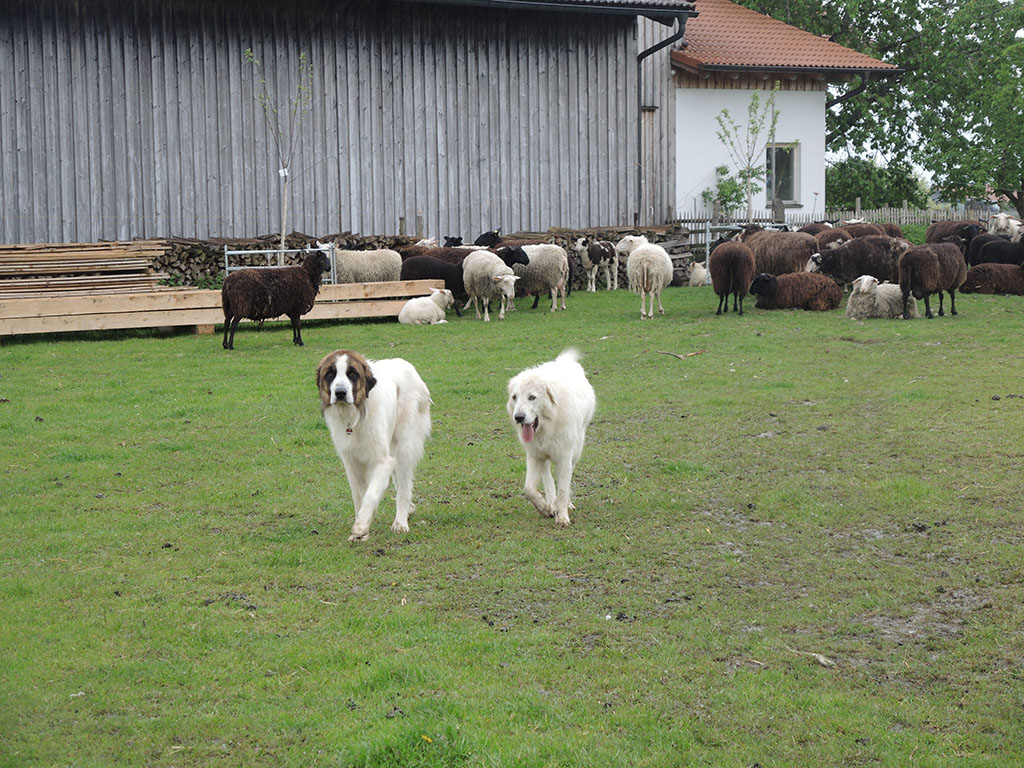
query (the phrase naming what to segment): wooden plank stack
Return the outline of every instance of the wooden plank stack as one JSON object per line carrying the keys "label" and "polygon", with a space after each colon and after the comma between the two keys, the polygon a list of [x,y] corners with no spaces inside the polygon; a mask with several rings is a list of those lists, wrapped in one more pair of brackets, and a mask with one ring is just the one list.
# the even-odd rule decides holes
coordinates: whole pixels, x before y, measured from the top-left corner
{"label": "wooden plank stack", "polygon": [[[171,289],[152,292],[8,299],[0,293],[0,335],[118,329],[125,328],[192,326],[200,333],[213,333],[215,324],[224,323],[220,290]],[[364,317],[396,317],[408,298],[430,294],[430,288],[444,288],[442,280],[419,280],[378,283],[322,285],[312,310],[303,319],[338,319]]]}
{"label": "wooden plank stack", "polygon": [[119,293],[153,292],[159,289],[159,282],[169,276],[154,269],[153,263],[167,248],[161,240],[141,240],[127,242],[9,245],[0,245],[0,298],[9,299],[93,295]]}

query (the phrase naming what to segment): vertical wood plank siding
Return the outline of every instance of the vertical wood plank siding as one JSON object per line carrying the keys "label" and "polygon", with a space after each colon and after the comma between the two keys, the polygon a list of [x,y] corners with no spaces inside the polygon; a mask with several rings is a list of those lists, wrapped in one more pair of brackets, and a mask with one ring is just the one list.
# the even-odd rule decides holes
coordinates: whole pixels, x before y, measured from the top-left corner
{"label": "vertical wood plank siding", "polygon": [[[474,235],[493,227],[516,230],[625,224],[633,222],[636,163],[636,18],[616,15],[536,13],[391,2],[132,0],[17,0],[0,17],[0,242],[87,241],[168,236],[248,236],[278,231],[281,199],[274,141],[258,103],[258,81],[242,54],[250,46],[263,65],[262,74],[282,98],[295,93],[299,51],[306,51],[314,67],[313,104],[296,139],[287,229],[321,235],[348,230],[368,234],[397,232],[402,217],[410,234],[420,212],[428,235]],[[671,110],[659,102],[657,218],[665,216],[670,160],[663,146]],[[654,24],[651,35],[660,40],[669,28]]]}

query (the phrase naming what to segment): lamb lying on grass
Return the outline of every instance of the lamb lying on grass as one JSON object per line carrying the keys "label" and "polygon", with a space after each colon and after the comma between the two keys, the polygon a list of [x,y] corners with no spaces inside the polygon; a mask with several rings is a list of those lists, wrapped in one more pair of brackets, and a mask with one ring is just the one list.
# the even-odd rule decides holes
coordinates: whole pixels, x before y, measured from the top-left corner
{"label": "lamb lying on grass", "polygon": [[[901,318],[903,314],[902,290],[897,283],[879,283],[878,279],[871,275],[862,275],[852,282],[853,288],[848,300],[845,314],[847,318],[858,320],[874,318]],[[911,299],[908,303],[908,310],[910,317],[919,317],[916,300]]]}
{"label": "lamb lying on grass", "polygon": [[445,312],[450,307],[454,307],[454,298],[451,290],[434,288],[429,296],[418,297],[408,300],[401,310],[398,317],[399,323],[413,325],[446,323]]}

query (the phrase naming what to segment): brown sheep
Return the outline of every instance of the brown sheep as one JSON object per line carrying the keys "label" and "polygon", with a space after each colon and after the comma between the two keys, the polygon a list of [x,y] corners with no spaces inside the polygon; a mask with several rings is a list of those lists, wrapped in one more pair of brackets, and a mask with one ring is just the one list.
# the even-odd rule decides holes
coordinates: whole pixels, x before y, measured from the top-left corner
{"label": "brown sheep", "polygon": [[882,235],[885,233],[879,225],[868,222],[849,222],[842,224],[842,228],[846,229],[853,238],[875,235]]}
{"label": "brown sheep", "polygon": [[908,301],[911,294],[917,299],[924,299],[926,308],[926,318],[933,318],[929,303],[930,294],[938,293],[940,301],[939,315],[943,316],[943,291],[949,291],[952,315],[958,314],[955,307],[955,291],[965,282],[967,267],[961,251],[954,243],[931,243],[926,245],[910,247],[900,258],[898,267],[899,281],[903,294],[904,312],[904,319],[909,319]]}
{"label": "brown sheep", "polygon": [[762,309],[801,309],[813,311],[827,311],[835,309],[841,304],[842,292],[834,281],[824,275],[813,273],[802,273],[786,274],[778,276],[763,273],[756,276],[750,287],[750,293],[758,297],[754,307]]}
{"label": "brown sheep", "polygon": [[748,246],[754,254],[756,262],[756,271],[779,275],[794,272],[800,272],[804,270],[810,257],[818,250],[815,236],[801,232],[786,232],[763,229],[757,225],[749,225],[739,234],[739,240]]}
{"label": "brown sheep", "polygon": [[239,321],[243,318],[261,321],[287,315],[291,321],[293,332],[293,343],[302,347],[300,327],[300,317],[311,310],[320,287],[323,273],[331,269],[330,261],[324,251],[316,250],[305,257],[301,266],[274,268],[254,268],[235,271],[228,274],[222,287],[222,305],[225,318],[223,348],[229,350],[233,349],[233,340]]}
{"label": "brown sheep", "polygon": [[969,269],[966,274],[966,278],[960,289],[962,293],[1001,294],[1006,295],[1024,295],[1024,268],[1014,264],[982,263]]}
{"label": "brown sheep", "polygon": [[890,222],[886,222],[877,224],[882,229],[884,234],[890,237],[904,239],[905,237],[901,227],[897,224]]}
{"label": "brown sheep", "polygon": [[829,231],[834,228],[830,225],[823,222],[813,222],[801,226],[797,231],[817,236],[820,233]]}
{"label": "brown sheep", "polygon": [[978,220],[945,220],[932,223],[926,230],[925,240],[926,244],[942,242],[946,238],[956,236],[964,241],[965,247],[969,247],[971,240],[983,231],[984,227]]}
{"label": "brown sheep", "polygon": [[836,227],[829,229],[814,235],[816,242],[818,252],[833,249],[853,239],[852,235],[845,229]]}
{"label": "brown sheep", "polygon": [[750,284],[755,272],[755,257],[750,248],[741,242],[725,241],[714,247],[707,261],[714,291],[719,298],[719,304],[716,315],[722,315],[723,308],[728,312],[728,295],[733,294],[733,311],[738,311],[739,316],[743,314],[742,305],[743,298],[747,295]]}

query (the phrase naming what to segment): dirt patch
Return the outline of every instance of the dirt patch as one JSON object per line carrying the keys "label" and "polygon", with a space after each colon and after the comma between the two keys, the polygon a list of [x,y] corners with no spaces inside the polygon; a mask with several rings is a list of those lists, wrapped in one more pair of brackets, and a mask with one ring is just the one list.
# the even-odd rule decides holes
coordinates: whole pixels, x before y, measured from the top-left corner
{"label": "dirt patch", "polygon": [[948,639],[962,635],[966,615],[974,611],[990,607],[991,601],[968,587],[948,592],[941,592],[936,600],[927,604],[915,604],[910,615],[897,617],[889,616],[874,616],[864,619],[864,623],[875,628],[877,638],[887,643],[898,645],[915,642],[925,642],[935,639]]}

